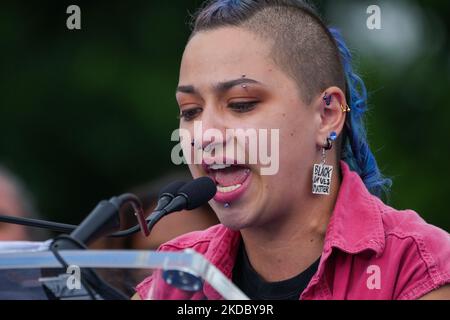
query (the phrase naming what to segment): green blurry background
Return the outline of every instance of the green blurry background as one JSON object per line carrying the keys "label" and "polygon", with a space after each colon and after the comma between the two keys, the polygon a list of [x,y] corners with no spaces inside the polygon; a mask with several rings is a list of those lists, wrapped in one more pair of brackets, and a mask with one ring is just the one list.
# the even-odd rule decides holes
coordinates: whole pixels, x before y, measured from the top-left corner
{"label": "green blurry background", "polygon": [[[0,118],[1,122],[0,161],[25,181],[35,198],[38,210],[44,217],[68,223],[77,223],[102,199],[122,193],[177,168],[171,163],[170,152],[174,144],[169,137],[178,124],[174,90],[177,84],[179,63],[189,31],[189,16],[203,1],[157,1],[3,1],[0,5]],[[399,209],[410,208],[416,210],[429,222],[450,231],[448,182],[450,111],[449,95],[450,83],[449,16],[450,2],[446,1],[316,1],[328,21],[342,30],[355,54],[355,65],[365,81],[370,93],[370,110],[368,118],[368,130],[372,148],[384,173],[394,179],[389,204]],[[81,7],[81,30],[69,31],[66,27],[66,7],[75,3]],[[377,4],[381,7],[382,30],[369,30],[366,26],[368,4]]]}

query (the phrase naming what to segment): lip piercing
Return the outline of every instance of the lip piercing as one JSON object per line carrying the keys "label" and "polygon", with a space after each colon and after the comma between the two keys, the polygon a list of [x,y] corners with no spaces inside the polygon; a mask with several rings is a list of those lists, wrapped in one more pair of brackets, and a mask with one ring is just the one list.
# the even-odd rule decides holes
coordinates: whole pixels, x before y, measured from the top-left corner
{"label": "lip piercing", "polygon": [[229,203],[225,203],[224,206],[224,208],[229,208],[230,206],[230,204]]}

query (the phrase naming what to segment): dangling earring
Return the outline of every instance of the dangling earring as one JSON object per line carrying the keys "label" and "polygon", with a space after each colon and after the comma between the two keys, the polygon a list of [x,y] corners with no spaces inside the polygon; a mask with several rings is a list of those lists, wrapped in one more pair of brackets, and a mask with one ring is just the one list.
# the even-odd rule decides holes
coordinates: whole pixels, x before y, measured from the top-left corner
{"label": "dangling earring", "polygon": [[332,132],[327,138],[325,144],[322,148],[322,159],[320,164],[314,164],[313,170],[312,185],[312,194],[329,195],[330,193],[331,181],[332,177],[333,167],[332,165],[325,165],[326,159],[326,151],[331,150],[334,141],[336,140],[337,136],[336,132]]}

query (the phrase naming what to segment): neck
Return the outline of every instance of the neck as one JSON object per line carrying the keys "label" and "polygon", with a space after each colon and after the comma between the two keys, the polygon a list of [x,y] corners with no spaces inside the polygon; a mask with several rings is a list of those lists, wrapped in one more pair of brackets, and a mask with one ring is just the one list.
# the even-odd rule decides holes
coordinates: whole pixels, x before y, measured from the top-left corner
{"label": "neck", "polygon": [[303,195],[289,213],[282,215],[283,219],[278,219],[260,227],[243,229],[241,233],[248,257],[252,266],[264,280],[271,282],[285,280],[295,276],[305,270],[320,257],[323,248],[327,227],[335,205],[341,181],[340,170],[336,170],[332,182],[330,195],[314,195],[310,193],[311,187],[306,188]]}

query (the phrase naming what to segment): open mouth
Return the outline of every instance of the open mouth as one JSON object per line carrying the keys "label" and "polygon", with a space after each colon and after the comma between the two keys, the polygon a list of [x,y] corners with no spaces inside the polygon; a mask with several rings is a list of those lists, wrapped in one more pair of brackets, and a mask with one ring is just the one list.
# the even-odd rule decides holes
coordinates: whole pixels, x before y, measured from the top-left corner
{"label": "open mouth", "polygon": [[241,197],[250,184],[251,172],[250,168],[243,165],[231,164],[213,164],[209,165],[203,164],[203,167],[208,175],[217,184],[217,192],[214,198],[217,201],[223,203],[227,203],[235,201]]}

